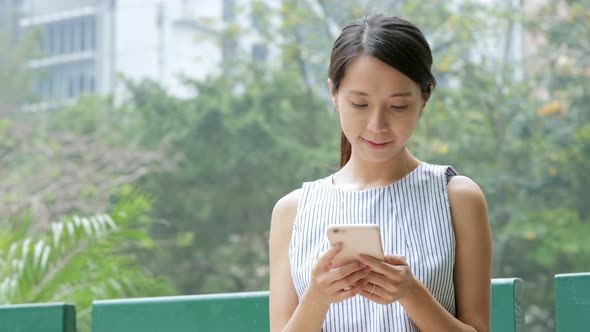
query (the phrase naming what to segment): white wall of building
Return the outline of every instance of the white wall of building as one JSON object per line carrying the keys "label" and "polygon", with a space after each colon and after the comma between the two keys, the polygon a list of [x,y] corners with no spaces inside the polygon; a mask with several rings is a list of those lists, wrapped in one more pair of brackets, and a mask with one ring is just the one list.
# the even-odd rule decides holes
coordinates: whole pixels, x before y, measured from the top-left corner
{"label": "white wall of building", "polygon": [[158,81],[172,93],[179,96],[186,96],[191,94],[179,79],[180,75],[201,79],[221,66],[221,52],[219,36],[197,29],[199,22],[216,21],[220,20],[222,11],[221,2],[176,0],[161,1],[153,0],[120,0],[117,5],[116,12],[116,71],[133,80],[150,79]]}
{"label": "white wall of building", "polygon": [[[250,10],[251,0],[50,0],[23,0],[23,16],[20,20],[21,27],[43,29],[46,35],[43,44],[45,52],[43,56],[31,62],[31,67],[46,72],[48,77],[40,85],[41,101],[57,105],[61,102],[73,101],[82,93],[114,94],[120,99],[123,89],[118,79],[118,74],[135,81],[146,79],[155,80],[172,94],[181,97],[187,97],[195,93],[183,83],[181,77],[204,79],[209,75],[222,72],[224,63],[223,28],[234,22],[246,29],[247,33],[243,34],[236,40],[237,56],[252,56],[255,50],[256,60],[266,62],[278,55],[278,51],[268,46],[252,28],[253,21]],[[278,9],[280,0],[268,0],[268,8]],[[235,5],[235,15],[230,15],[232,22],[223,22],[228,14]],[[273,22],[278,25],[276,17]]]}

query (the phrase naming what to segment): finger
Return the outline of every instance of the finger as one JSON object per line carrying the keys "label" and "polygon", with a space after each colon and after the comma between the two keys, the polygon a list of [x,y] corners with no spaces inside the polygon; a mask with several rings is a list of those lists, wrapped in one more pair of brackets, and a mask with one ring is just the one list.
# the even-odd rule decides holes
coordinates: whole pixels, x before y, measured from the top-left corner
{"label": "finger", "polygon": [[361,254],[359,257],[359,261],[371,267],[373,271],[378,272],[384,274],[386,274],[389,269],[392,266],[387,263],[376,258],[367,255]]}
{"label": "finger", "polygon": [[342,249],[342,243],[338,243],[328,249],[325,253],[323,253],[316,263],[316,264],[326,268],[329,269],[329,264],[333,259]]}
{"label": "finger", "polygon": [[404,256],[398,255],[386,255],[385,258],[385,262],[392,265],[408,265],[406,260]]}
{"label": "finger", "polygon": [[381,286],[375,284],[368,281],[362,289],[362,290],[361,294],[372,300],[377,300],[375,299],[380,298],[379,294],[380,292]]}
{"label": "finger", "polygon": [[350,263],[331,270],[327,273],[327,280],[331,280],[329,281],[333,282],[347,277],[353,273],[363,269],[367,266],[362,263],[357,261],[357,262]]}
{"label": "finger", "polygon": [[335,299],[338,301],[342,301],[357,295],[357,294],[361,293],[365,284],[365,283],[362,282],[348,290],[344,290],[340,291],[336,294]]}
{"label": "finger", "polygon": [[335,281],[330,287],[331,291],[335,291],[348,288],[356,285],[360,281],[366,278],[370,271],[370,267],[366,267],[362,269],[351,274],[344,278]]}
{"label": "finger", "polygon": [[371,301],[381,304],[385,304],[387,303],[384,298],[383,298],[376,293],[377,289],[377,285],[371,294],[372,284],[369,283],[368,286],[369,290],[367,290],[367,287],[364,287],[359,295],[360,295],[366,298]]}
{"label": "finger", "polygon": [[365,278],[370,282],[368,283],[375,284],[385,289],[389,288],[386,286],[391,285],[393,281],[391,280],[385,275],[373,272],[372,273],[368,273],[370,274]]}

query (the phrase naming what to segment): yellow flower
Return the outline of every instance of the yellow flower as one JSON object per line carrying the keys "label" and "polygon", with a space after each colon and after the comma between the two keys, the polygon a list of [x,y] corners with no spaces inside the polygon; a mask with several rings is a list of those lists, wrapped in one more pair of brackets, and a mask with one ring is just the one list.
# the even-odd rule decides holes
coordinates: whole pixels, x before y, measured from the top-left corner
{"label": "yellow flower", "polygon": [[557,168],[555,167],[551,167],[549,170],[550,175],[552,176],[556,176],[558,172]]}
{"label": "yellow flower", "polygon": [[529,240],[533,240],[537,238],[535,237],[537,237],[535,232],[529,231],[525,236],[526,239]]}
{"label": "yellow flower", "polygon": [[447,155],[449,151],[449,148],[447,144],[441,143],[439,145],[438,143],[435,149],[436,153],[440,155]]}
{"label": "yellow flower", "polygon": [[555,100],[543,106],[537,110],[537,114],[541,115],[539,116],[544,116],[552,114],[556,112],[561,108],[561,104],[559,101]]}
{"label": "yellow flower", "polygon": [[449,71],[450,67],[450,62],[448,61],[441,61],[443,62],[439,63],[437,67],[439,72],[445,72]]}
{"label": "yellow flower", "polygon": [[366,12],[364,8],[360,7],[354,7],[352,11],[353,15],[354,16],[358,16],[362,15]]}

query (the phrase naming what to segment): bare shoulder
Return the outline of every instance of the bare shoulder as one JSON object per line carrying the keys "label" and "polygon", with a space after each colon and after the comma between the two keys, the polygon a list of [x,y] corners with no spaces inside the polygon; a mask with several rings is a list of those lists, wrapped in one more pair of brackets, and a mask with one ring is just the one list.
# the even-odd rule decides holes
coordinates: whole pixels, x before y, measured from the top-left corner
{"label": "bare shoulder", "polygon": [[273,232],[273,229],[290,230],[292,226],[296,216],[297,210],[301,196],[302,189],[300,188],[289,193],[278,200],[274,207],[272,212],[271,225],[271,236]]}
{"label": "bare shoulder", "polygon": [[473,205],[485,205],[485,198],[483,192],[477,183],[468,177],[459,175],[451,178],[448,184],[448,191],[450,204],[452,209],[457,208],[467,208]]}
{"label": "bare shoulder", "polygon": [[472,226],[479,224],[487,224],[487,208],[484,194],[480,187],[471,179],[465,176],[454,176],[449,182],[448,187],[449,201],[455,227],[461,227],[466,223]]}
{"label": "bare shoulder", "polygon": [[478,196],[483,198],[483,193],[481,189],[478,184],[468,177],[459,175],[452,177],[448,185],[449,195],[470,196],[474,198]]}
{"label": "bare shoulder", "polygon": [[278,200],[273,209],[272,215],[273,223],[276,218],[281,220],[286,218],[295,217],[301,196],[302,189],[300,188],[289,193]]}

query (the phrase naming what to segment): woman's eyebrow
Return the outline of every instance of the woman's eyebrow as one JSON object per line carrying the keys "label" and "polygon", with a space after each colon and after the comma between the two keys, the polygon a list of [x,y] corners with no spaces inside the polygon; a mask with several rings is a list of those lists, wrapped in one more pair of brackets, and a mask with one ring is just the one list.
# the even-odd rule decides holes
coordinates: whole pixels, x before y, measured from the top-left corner
{"label": "woman's eyebrow", "polygon": [[[397,92],[392,94],[388,97],[403,97],[410,96],[413,94],[410,92]],[[356,90],[350,90],[349,93],[362,96],[367,96],[369,95],[365,92]]]}

